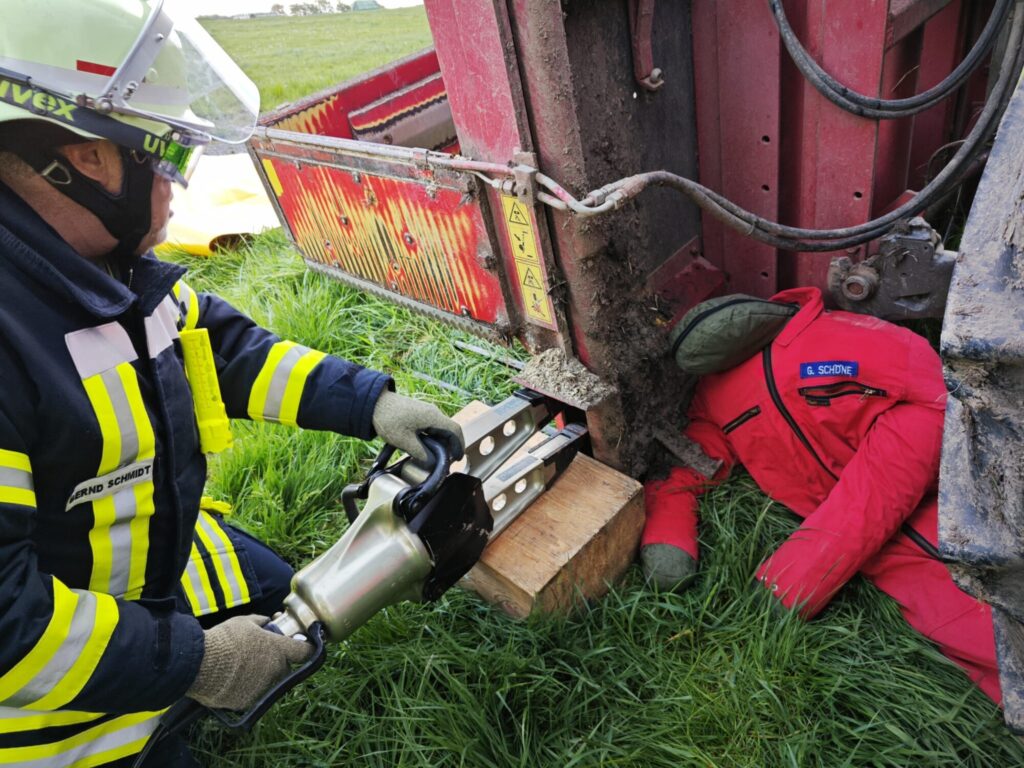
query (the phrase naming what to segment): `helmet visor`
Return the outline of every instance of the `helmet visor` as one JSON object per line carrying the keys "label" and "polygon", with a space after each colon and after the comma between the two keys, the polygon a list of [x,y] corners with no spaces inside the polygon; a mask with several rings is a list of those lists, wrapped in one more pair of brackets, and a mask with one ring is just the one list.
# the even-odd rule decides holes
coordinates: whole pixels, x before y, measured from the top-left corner
{"label": "helmet visor", "polygon": [[176,36],[183,57],[189,97],[189,109],[185,116],[167,121],[171,124],[188,128],[195,117],[199,120],[196,128],[209,134],[213,139],[232,144],[244,143],[252,136],[259,115],[260,99],[258,88],[194,18],[184,14],[179,5],[167,3],[165,12],[173,19],[172,46]]}
{"label": "helmet visor", "polygon": [[96,103],[112,113],[164,123],[191,135],[192,143],[217,140],[231,144],[242,144],[252,135],[259,112],[260,101],[258,89],[195,19],[186,13],[175,3],[151,0],[152,10],[131,50],[107,85],[104,96]]}

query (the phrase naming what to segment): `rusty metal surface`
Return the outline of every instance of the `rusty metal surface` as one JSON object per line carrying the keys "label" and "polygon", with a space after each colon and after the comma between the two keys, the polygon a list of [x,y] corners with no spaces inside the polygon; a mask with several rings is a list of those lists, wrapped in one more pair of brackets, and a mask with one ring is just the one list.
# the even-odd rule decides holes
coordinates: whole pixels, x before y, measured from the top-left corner
{"label": "rusty metal surface", "polygon": [[1004,117],[961,240],[960,259],[955,266],[940,344],[949,394],[946,413],[939,493],[939,543],[942,554],[957,564],[951,569],[960,586],[997,608],[997,645],[1007,723],[1019,730],[1024,726],[1024,626],[1024,466],[1024,81],[1020,83]]}
{"label": "rusty metal surface", "polygon": [[493,326],[496,334],[508,336],[511,327],[490,241],[487,214],[482,210],[474,179],[467,174],[439,169],[423,169],[411,163],[361,157],[264,138],[254,140],[254,148],[264,164],[264,175],[272,172],[276,180],[275,199],[305,260],[336,274],[344,273],[403,298],[456,317]]}
{"label": "rusty metal surface", "polygon": [[656,91],[664,85],[663,73],[661,69],[654,66],[652,43],[652,33],[656,0],[628,0],[634,75],[637,84],[642,88],[649,91]]}

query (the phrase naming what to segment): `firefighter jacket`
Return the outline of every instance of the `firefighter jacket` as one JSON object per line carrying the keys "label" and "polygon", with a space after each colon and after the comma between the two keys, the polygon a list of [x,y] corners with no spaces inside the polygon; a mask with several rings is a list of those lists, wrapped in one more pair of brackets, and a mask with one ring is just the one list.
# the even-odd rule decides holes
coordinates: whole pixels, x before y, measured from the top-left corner
{"label": "firefighter jacket", "polygon": [[989,609],[957,589],[945,567],[937,560],[937,485],[946,394],[940,359],[924,339],[910,331],[872,317],[824,309],[819,289],[803,288],[781,292],[772,300],[797,303],[801,308],[769,346],[737,367],[700,379],[690,410],[686,434],[725,464],[713,480],[687,468],[675,468],[667,479],[647,483],[647,516],[643,544],[668,543],[697,556],[697,497],[712,481],[722,479],[733,465],[740,462],[766,494],[804,518],[802,525],[757,569],[756,578],[786,606],[809,618],[821,611],[846,582],[860,571],[899,602],[907,620],[966,668],[992,698],[999,696]]}
{"label": "firefighter jacket", "polygon": [[146,256],[138,261],[126,286],[82,258],[11,191],[0,184],[0,411],[0,765],[69,766],[88,753],[88,765],[100,765],[139,751],[156,724],[157,713],[182,697],[197,673],[204,641],[197,619],[174,610],[176,591],[191,554],[206,471],[178,338],[180,328],[208,328],[228,415],[373,438],[372,412],[380,392],[391,383],[387,376],[274,337],[215,296],[194,293],[181,279],[184,269]]}

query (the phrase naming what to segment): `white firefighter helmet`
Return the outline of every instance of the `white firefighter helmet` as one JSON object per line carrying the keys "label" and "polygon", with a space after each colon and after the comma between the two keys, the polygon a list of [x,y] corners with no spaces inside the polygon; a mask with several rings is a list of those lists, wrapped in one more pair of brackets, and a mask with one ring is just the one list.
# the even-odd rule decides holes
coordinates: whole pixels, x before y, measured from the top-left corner
{"label": "white firefighter helmet", "polygon": [[181,9],[181,0],[0,0],[0,123],[28,118],[45,120],[85,137],[103,138],[151,158],[156,172],[185,184],[202,147],[214,140],[235,144],[244,143],[253,133],[259,110],[259,90],[198,23]]}

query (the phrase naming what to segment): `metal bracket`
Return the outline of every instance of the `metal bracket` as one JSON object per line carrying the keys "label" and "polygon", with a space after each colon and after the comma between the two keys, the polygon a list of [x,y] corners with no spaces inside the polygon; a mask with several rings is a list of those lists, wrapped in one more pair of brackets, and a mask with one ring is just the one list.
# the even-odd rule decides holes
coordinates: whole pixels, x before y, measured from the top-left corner
{"label": "metal bracket", "polygon": [[829,289],[838,306],[847,311],[874,315],[883,319],[900,320],[943,316],[953,270],[958,254],[942,248],[939,236],[923,218],[916,217],[899,225],[894,231],[882,238],[879,253],[857,264],[847,257],[838,257],[831,262],[828,274]]}
{"label": "metal bracket", "polygon": [[651,92],[656,91],[664,85],[661,69],[653,66],[652,35],[655,0],[627,0],[629,12],[634,72],[635,79],[641,88]]}
{"label": "metal bracket", "polygon": [[520,201],[532,209],[536,204],[537,183],[536,178],[538,171],[536,153],[518,151],[513,154],[515,186],[516,195]]}

